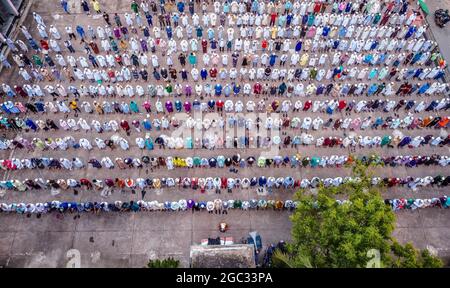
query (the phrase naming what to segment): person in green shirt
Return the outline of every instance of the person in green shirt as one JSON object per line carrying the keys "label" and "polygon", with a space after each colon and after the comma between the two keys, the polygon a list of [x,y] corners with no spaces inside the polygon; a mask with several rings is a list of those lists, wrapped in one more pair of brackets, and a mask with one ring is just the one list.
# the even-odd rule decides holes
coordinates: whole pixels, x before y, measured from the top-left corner
{"label": "person in green shirt", "polygon": [[199,167],[201,163],[201,158],[196,156],[196,157],[193,158],[193,163],[194,167]]}
{"label": "person in green shirt", "polygon": [[376,13],[374,17],[373,24],[373,25],[377,25],[381,18],[381,14],[380,13]]}
{"label": "person in green shirt", "polygon": [[134,13],[138,13],[139,11],[139,7],[137,3],[135,2],[137,1],[133,1],[131,4],[131,9]]}
{"label": "person in green shirt", "polygon": [[112,49],[114,52],[118,52],[118,46],[116,42],[113,38],[110,38],[110,44],[112,48]]}
{"label": "person in green shirt", "polygon": [[167,84],[165,88],[166,92],[170,95],[173,91],[173,89],[172,85],[168,84]]}
{"label": "person in green shirt", "polygon": [[387,135],[383,136],[381,143],[381,147],[388,145],[391,143],[392,137]]}
{"label": "person in green shirt", "polygon": [[302,159],[302,165],[303,167],[307,167],[310,161],[309,157],[306,157]]}
{"label": "person in green shirt", "polygon": [[130,104],[130,109],[135,113],[139,113],[139,109],[137,103],[135,101],[131,101]]}
{"label": "person in green shirt", "polygon": [[42,67],[43,65],[43,63],[41,59],[38,55],[33,55],[32,58],[36,66]]}
{"label": "person in green shirt", "polygon": [[311,79],[315,79],[317,75],[318,72],[317,71],[315,68],[312,68],[310,72],[310,77]]}
{"label": "person in green shirt", "polygon": [[197,58],[195,54],[193,53],[191,53],[188,58],[190,64],[194,66],[194,64],[195,66],[197,62]]}

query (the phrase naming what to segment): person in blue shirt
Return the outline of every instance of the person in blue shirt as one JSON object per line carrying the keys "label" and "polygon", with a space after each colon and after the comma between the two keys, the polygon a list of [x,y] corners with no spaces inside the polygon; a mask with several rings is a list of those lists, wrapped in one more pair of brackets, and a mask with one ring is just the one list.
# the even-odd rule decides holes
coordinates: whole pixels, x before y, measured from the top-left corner
{"label": "person in blue shirt", "polygon": [[438,80],[443,78],[445,74],[446,73],[442,70],[440,70],[433,78],[434,80]]}
{"label": "person in blue shirt", "polygon": [[191,0],[188,5],[189,7],[189,11],[192,16],[194,13],[194,9],[195,11],[194,6],[194,2],[195,1]]}
{"label": "person in blue shirt", "polygon": [[296,43],[295,50],[297,52],[301,51],[302,47],[302,41],[299,41]]}
{"label": "person in blue shirt", "polygon": [[217,49],[217,40],[213,39],[210,41],[211,50],[212,49]]}
{"label": "person in blue shirt", "polygon": [[240,92],[241,88],[241,87],[240,85],[235,83],[233,86],[233,92],[236,97]]}
{"label": "person in blue shirt", "polygon": [[199,25],[196,29],[196,34],[198,38],[202,38],[203,34],[203,28],[200,26]]}
{"label": "person in blue shirt", "polygon": [[422,85],[419,89],[417,93],[418,93],[418,95],[424,94],[428,89],[429,89],[430,85],[429,83],[426,83]]}
{"label": "person in blue shirt", "polygon": [[85,32],[82,26],[78,25],[77,24],[76,30],[79,35],[82,39],[84,39],[85,33]]}
{"label": "person in blue shirt", "polygon": [[40,112],[45,112],[45,104],[42,102],[35,102],[34,104],[36,107],[39,113]]}
{"label": "person in blue shirt", "polygon": [[211,100],[208,101],[208,106],[210,110],[214,110],[215,105],[215,101],[211,99]]}
{"label": "person in blue shirt", "polygon": [[289,27],[290,26],[293,19],[293,15],[292,14],[288,14],[286,18],[286,27]]}
{"label": "person in blue shirt", "polygon": [[171,26],[167,26],[166,28],[166,32],[168,39],[172,39],[173,34],[172,32],[172,28]]}
{"label": "person in blue shirt", "polygon": [[370,46],[370,50],[375,50],[377,47],[379,43],[377,40],[373,40],[372,43],[371,48]]}
{"label": "person in blue shirt", "polygon": [[206,69],[204,68],[202,68],[200,72],[200,73],[202,80],[206,80],[208,73]]}
{"label": "person in blue shirt", "polygon": [[286,11],[290,11],[291,10],[293,6],[291,1],[286,1],[285,5],[285,9]]}
{"label": "person in blue shirt", "polygon": [[330,27],[328,26],[324,26],[323,29],[322,36],[327,37],[330,31]]}
{"label": "person in blue shirt", "polygon": [[404,39],[406,40],[412,36],[417,31],[417,27],[414,26],[410,26],[406,34],[405,35]]}
{"label": "person in blue shirt", "polygon": [[37,126],[32,119],[28,118],[25,120],[25,124],[31,129],[35,132],[36,132],[38,128]]}
{"label": "person in blue shirt", "polygon": [[151,122],[148,118],[146,119],[142,122],[142,126],[143,126],[145,130],[150,131],[152,130],[152,126]]}
{"label": "person in blue shirt", "polygon": [[214,87],[215,92],[215,96],[220,96],[222,92],[222,85],[219,83],[217,83]]}
{"label": "person in blue shirt", "polygon": [[175,100],[175,108],[177,112],[181,112],[182,110],[182,105],[181,101],[177,100],[176,102]]}
{"label": "person in blue shirt", "polygon": [[304,16],[303,14],[301,21],[302,19],[302,25],[306,25],[308,21],[308,16],[306,13]]}
{"label": "person in blue shirt", "polygon": [[339,29],[339,33],[338,33],[340,38],[344,38],[346,34],[347,30],[347,28],[343,26],[342,25]]}
{"label": "person in blue shirt", "polygon": [[373,56],[372,54],[368,54],[364,57],[363,62],[366,64],[370,64],[372,62]]}
{"label": "person in blue shirt", "polygon": [[333,42],[333,49],[337,49],[338,45],[339,46],[340,41],[341,40],[337,39]]}
{"label": "person in blue shirt", "polygon": [[147,136],[146,135],[145,141],[144,143],[147,150],[152,150],[154,149],[154,145],[153,140],[151,137]]}
{"label": "person in blue shirt", "polygon": [[379,56],[376,63],[374,64],[376,65],[380,65],[384,63],[386,59],[387,53],[385,52],[386,53],[379,54]]}
{"label": "person in blue shirt", "polygon": [[179,1],[177,4],[177,8],[180,13],[184,13],[185,5],[184,1]]}
{"label": "person in blue shirt", "polygon": [[60,2],[62,7],[67,14],[70,14],[68,7],[68,1],[66,0],[61,0]]}
{"label": "person in blue shirt", "polygon": [[179,22],[179,16],[178,14],[174,14],[172,17],[173,23],[174,21],[174,26],[177,27]]}
{"label": "person in blue shirt", "polygon": [[421,58],[423,54],[422,52],[419,52],[415,54],[411,60],[411,62],[410,62],[412,65],[416,63]]}
{"label": "person in blue shirt", "polygon": [[417,68],[419,69],[415,70],[415,72],[413,76],[411,77],[415,78],[419,77],[419,76],[423,71],[423,69],[421,68]]}
{"label": "person in blue shirt", "polygon": [[152,15],[148,12],[146,12],[145,15],[148,25],[151,27],[153,26]]}
{"label": "person in blue shirt", "polygon": [[179,73],[180,73],[183,81],[187,81],[188,79],[188,72],[186,70],[182,69]]}
{"label": "person in blue shirt", "polygon": [[254,0],[253,2],[252,0],[251,8],[251,12],[254,13],[258,13],[259,9],[259,5],[258,0]]}
{"label": "person in blue shirt", "polygon": [[214,31],[215,30],[211,29],[207,31],[208,36],[208,40],[212,41],[211,40],[214,38],[215,34],[214,36]]}
{"label": "person in blue shirt", "polygon": [[274,66],[276,62],[277,55],[275,54],[271,54],[269,58],[269,62],[270,66]]}
{"label": "person in blue shirt", "polygon": [[230,5],[227,0],[223,5],[223,11],[226,15],[227,14],[230,12]]}
{"label": "person in blue shirt", "polygon": [[318,86],[316,91],[316,95],[320,95],[323,94],[324,90],[325,90],[325,86],[322,84]]}
{"label": "person in blue shirt", "polygon": [[376,83],[373,83],[369,88],[367,92],[368,96],[372,96],[377,90],[378,86]]}

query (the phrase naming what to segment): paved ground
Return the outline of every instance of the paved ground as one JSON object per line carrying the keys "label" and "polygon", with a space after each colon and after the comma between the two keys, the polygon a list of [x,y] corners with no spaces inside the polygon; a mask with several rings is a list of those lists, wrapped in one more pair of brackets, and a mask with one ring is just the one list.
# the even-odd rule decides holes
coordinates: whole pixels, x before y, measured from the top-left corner
{"label": "paved ground", "polygon": [[[68,214],[61,220],[52,215],[45,215],[40,219],[14,215],[1,215],[0,220],[0,264],[9,267],[64,267],[67,262],[66,252],[71,249],[78,249],[81,253],[82,267],[142,267],[149,258],[173,256],[181,260],[184,267],[188,265],[189,246],[204,238],[218,236],[218,222],[225,221],[231,226],[226,235],[238,240],[252,230],[260,231],[264,244],[290,239],[289,213],[269,211],[230,211],[228,215],[212,215],[205,212],[168,214],[156,213],[93,215],[83,214],[79,220]],[[431,245],[443,256],[450,257],[450,238],[449,210],[430,209],[415,212],[405,211],[398,214],[397,227],[395,234],[401,242],[413,241],[420,249]],[[1,198],[1,202],[20,201],[47,201],[51,199],[81,201],[104,199],[99,192],[81,191],[77,196],[68,191],[57,195],[51,195],[49,191],[29,191],[25,192],[8,192]],[[297,178],[325,177],[336,176],[336,170],[332,168],[302,169],[270,168],[254,168],[240,169],[238,177],[247,177],[260,175],[277,176],[291,175]],[[63,15],[52,13],[59,1],[36,1],[31,10],[36,11],[61,30],[69,22],[104,24],[101,20],[79,14]],[[149,171],[134,169],[108,171],[104,169],[98,170],[91,167],[72,173],[74,178],[89,177],[107,178],[111,174],[132,177],[165,177],[169,172],[165,168]],[[158,191],[148,191],[144,199],[169,200],[192,197],[199,200],[210,200],[216,198],[216,194],[202,194],[198,191],[186,190],[165,189]],[[443,174],[442,167],[432,167],[411,169],[403,167],[389,168],[376,168],[375,174],[382,176],[418,176]],[[449,155],[448,148],[422,147],[413,151],[401,149],[358,149],[351,153],[360,154],[376,153],[386,155],[430,154],[435,153]],[[447,188],[430,188],[418,191],[401,188],[395,188],[384,191],[384,197],[430,197],[450,194]],[[283,149],[281,155],[291,155],[295,153],[310,155],[314,153],[318,155],[346,154],[351,151],[338,148],[329,149],[304,147]],[[194,169],[176,169],[170,172],[171,177],[194,177],[204,173],[212,176],[219,175],[231,177],[237,175],[225,169],[201,171]],[[203,150],[186,151],[154,150],[148,156],[206,156],[211,155],[211,151]],[[90,152],[83,150],[68,150],[75,155],[86,160],[94,156],[98,159],[106,155],[112,158],[125,155],[120,151],[99,151],[95,149]],[[224,199],[233,198],[247,199],[258,196],[254,190],[237,190],[230,194],[224,192],[219,196]],[[133,194],[129,191],[116,191],[105,201],[141,199],[140,193]],[[2,176],[27,178],[50,177],[48,171],[33,170]],[[129,1],[118,0],[108,4],[108,11],[116,11],[121,14],[129,11]],[[449,37],[448,28],[434,33],[441,47],[447,47]],[[67,152],[59,151],[34,152],[33,156],[65,157]],[[263,196],[269,198],[290,199],[294,191],[275,191],[274,195]],[[109,119],[142,119],[145,115],[112,115],[104,116]],[[257,155],[263,151],[257,149],[243,149],[238,151],[242,156]],[[86,137],[90,140],[99,135],[94,133],[75,132],[74,138]],[[16,79],[16,71],[3,71],[0,79]],[[66,171],[51,171],[51,178],[67,177]],[[133,146],[127,155],[143,156],[144,152]],[[13,155],[18,158],[31,157],[29,153],[17,150]],[[365,135],[383,135],[386,131],[366,130]],[[328,135],[343,137],[345,131],[327,131]],[[427,134],[438,135],[446,131],[428,129]],[[214,152],[230,155],[235,151],[221,149]],[[82,113],[80,117],[89,120],[96,116]],[[348,175],[350,171],[342,168],[338,175]],[[25,22],[31,28],[33,22],[30,15]],[[57,131],[52,137],[65,135],[64,131]],[[22,136],[35,137],[35,133],[27,132]],[[55,119],[62,118],[61,114],[47,116]],[[406,134],[420,133],[416,131],[400,131]],[[136,138],[138,133],[132,132],[130,140]],[[363,118],[371,113],[360,113],[359,117]],[[317,113],[308,112],[308,116],[315,117]],[[448,60],[448,48],[443,51]],[[0,155],[5,158],[11,155]],[[37,33],[33,27],[32,32]]]}
{"label": "paved ground", "polygon": [[439,9],[450,9],[450,0],[433,0],[426,2],[430,10],[430,14],[426,18],[430,26],[433,35],[436,40],[441,48],[441,52],[448,63],[450,60],[450,49],[442,47],[450,47],[450,30],[447,22],[446,28],[441,28],[436,25],[434,19],[434,12]]}

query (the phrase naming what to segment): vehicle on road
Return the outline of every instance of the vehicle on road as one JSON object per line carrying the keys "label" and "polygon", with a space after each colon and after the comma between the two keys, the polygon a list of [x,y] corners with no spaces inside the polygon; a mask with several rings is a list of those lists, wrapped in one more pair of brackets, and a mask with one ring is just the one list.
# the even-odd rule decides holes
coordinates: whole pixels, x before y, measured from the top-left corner
{"label": "vehicle on road", "polygon": [[436,25],[442,28],[445,27],[446,23],[450,21],[450,17],[448,9],[444,10],[445,9],[439,9],[434,12],[435,20]]}

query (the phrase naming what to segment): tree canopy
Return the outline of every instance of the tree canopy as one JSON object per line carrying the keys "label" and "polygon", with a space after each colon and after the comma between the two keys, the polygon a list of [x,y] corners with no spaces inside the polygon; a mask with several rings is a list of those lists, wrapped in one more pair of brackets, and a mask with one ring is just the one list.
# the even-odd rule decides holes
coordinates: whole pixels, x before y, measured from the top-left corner
{"label": "tree canopy", "polygon": [[147,268],[178,268],[179,266],[179,260],[177,260],[171,257],[165,259],[159,260],[161,259],[149,260],[149,262],[147,264]]}
{"label": "tree canopy", "polygon": [[[317,191],[297,191],[295,199],[300,202],[291,218],[292,224],[292,242],[288,244],[288,254],[275,253],[273,259],[274,266],[283,267],[330,267],[351,268],[372,266],[377,267],[442,267],[442,260],[430,254],[428,250],[418,251],[409,243],[403,246],[396,241],[392,236],[396,221],[394,213],[381,196],[382,186],[371,185],[371,178],[368,174],[367,167],[360,165],[355,165],[353,169],[353,178],[358,177],[359,181],[351,181],[337,187],[319,187]],[[341,199],[340,204],[335,199]]]}

